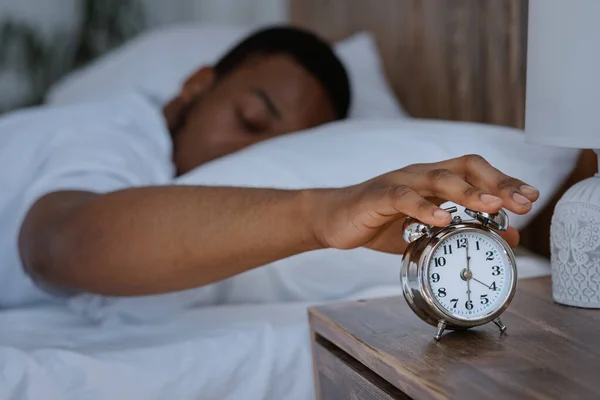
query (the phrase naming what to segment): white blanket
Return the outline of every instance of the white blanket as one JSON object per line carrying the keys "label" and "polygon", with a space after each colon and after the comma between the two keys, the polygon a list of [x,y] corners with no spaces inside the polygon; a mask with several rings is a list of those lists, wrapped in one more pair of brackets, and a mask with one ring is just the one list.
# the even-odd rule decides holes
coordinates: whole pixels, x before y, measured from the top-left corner
{"label": "white blanket", "polygon": [[[0,312],[0,400],[27,399],[62,400],[149,399],[245,399],[281,399],[308,400],[314,398],[312,366],[306,310],[310,303],[289,302],[276,304],[230,305],[191,308],[159,321],[138,323],[120,321],[107,324],[95,324],[66,308],[50,307]],[[549,262],[531,255],[517,254],[520,278],[549,274]],[[366,298],[401,294],[399,284],[381,286],[355,293],[351,298]]]}

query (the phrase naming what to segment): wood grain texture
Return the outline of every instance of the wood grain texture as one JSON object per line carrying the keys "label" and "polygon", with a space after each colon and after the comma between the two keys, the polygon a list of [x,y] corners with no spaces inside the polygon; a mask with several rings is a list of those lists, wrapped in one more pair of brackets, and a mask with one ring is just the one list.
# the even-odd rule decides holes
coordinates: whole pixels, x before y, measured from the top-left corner
{"label": "wood grain texture", "polygon": [[424,323],[413,314],[402,297],[397,297],[328,305],[309,309],[309,316],[312,330],[332,343],[410,397],[417,399],[600,399],[600,381],[598,373],[600,366],[600,313],[596,310],[582,309],[558,305],[552,302],[550,278],[520,280],[515,299],[502,318],[509,330],[502,336],[492,323],[466,331],[445,333],[440,342],[433,341],[434,328]]}
{"label": "wood grain texture", "polygon": [[321,400],[350,400],[354,399],[389,400],[410,399],[408,397],[366,367],[355,360],[335,346],[321,337],[317,337],[313,344],[313,355],[315,362],[316,379],[319,384],[316,390],[316,399]]}
{"label": "wood grain texture", "polygon": [[292,24],[310,28],[331,41],[342,39],[362,29],[373,33],[383,58],[386,75],[405,109],[414,117],[483,122],[522,128],[524,124],[526,54],[527,0],[289,0]]}

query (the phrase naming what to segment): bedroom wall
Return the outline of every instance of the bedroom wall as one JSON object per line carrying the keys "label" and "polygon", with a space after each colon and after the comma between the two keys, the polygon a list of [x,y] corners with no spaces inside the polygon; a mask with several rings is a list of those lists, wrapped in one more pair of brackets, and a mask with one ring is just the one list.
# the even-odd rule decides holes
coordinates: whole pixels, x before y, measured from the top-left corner
{"label": "bedroom wall", "polygon": [[268,23],[286,21],[288,17],[288,0],[171,0],[167,2],[163,0],[142,0],[146,5],[149,12],[149,18],[152,25],[160,25],[183,21],[187,21],[215,23]]}
{"label": "bedroom wall", "polygon": [[[39,103],[46,89],[59,78],[82,63],[99,56],[142,31],[182,22],[191,23],[264,24],[287,21],[287,0],[79,0],[0,0],[0,94],[0,113],[17,108]],[[108,18],[96,18],[95,29],[90,29],[90,23],[85,21],[86,5],[95,4],[101,9],[95,16],[104,15]],[[109,16],[116,24],[107,23]],[[85,32],[82,27],[88,28]]]}
{"label": "bedroom wall", "polygon": [[[39,68],[50,69],[54,68],[48,60],[42,61],[43,56],[42,48],[51,48],[53,40],[58,36],[72,37],[76,32],[78,23],[77,16],[80,10],[77,0],[58,0],[61,4],[60,8],[56,7],[56,1],[22,0],[17,1],[5,0],[0,0],[0,93],[0,112],[16,105],[26,103],[31,95],[36,89],[39,73],[32,70]],[[31,55],[25,54],[29,52],[24,48],[26,43],[32,47]],[[29,67],[25,64],[30,64],[29,60],[33,63],[37,63],[39,67]],[[60,55],[56,54],[53,60],[59,60]],[[65,43],[65,47],[69,47],[69,43]]]}

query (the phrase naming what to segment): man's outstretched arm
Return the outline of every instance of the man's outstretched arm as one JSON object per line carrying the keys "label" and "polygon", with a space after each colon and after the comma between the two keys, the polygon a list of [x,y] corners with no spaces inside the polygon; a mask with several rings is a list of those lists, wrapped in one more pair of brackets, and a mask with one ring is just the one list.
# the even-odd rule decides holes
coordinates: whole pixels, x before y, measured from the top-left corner
{"label": "man's outstretched arm", "polygon": [[[503,207],[520,214],[528,212],[539,194],[518,180],[505,175],[477,156],[466,156],[437,163],[413,165],[372,179],[357,185],[336,189],[288,190],[218,187],[168,186],[127,189],[106,194],[64,191],[48,194],[36,202],[29,212],[22,226],[19,242],[23,264],[32,275],[49,283],[73,289],[109,295],[144,295],[192,288],[211,283],[288,256],[320,248],[348,249],[363,246],[386,252],[401,253],[405,247],[398,229],[407,214],[437,227],[449,223],[451,216],[434,204],[446,199],[480,211],[494,212]],[[511,245],[516,245],[519,235],[513,230],[504,235]]]}
{"label": "man's outstretched arm", "polygon": [[309,222],[309,192],[299,191],[221,187],[166,186],[129,189],[103,194],[65,191],[52,193],[41,198],[32,208],[24,222],[20,237],[20,249],[24,265],[33,275],[56,285],[110,295],[139,295],[179,290],[211,283],[278,259],[320,247]]}

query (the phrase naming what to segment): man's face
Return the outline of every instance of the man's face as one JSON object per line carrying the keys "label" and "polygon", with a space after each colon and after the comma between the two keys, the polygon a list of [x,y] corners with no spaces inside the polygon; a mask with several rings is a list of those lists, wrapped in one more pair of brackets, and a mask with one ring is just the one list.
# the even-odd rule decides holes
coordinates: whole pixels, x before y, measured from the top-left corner
{"label": "man's face", "polygon": [[332,105],[318,81],[287,55],[273,55],[249,60],[219,80],[215,80],[212,68],[203,68],[187,81],[181,94],[164,110],[174,138],[174,159],[178,174],[184,173],[206,162],[234,152],[260,141],[296,131],[310,128],[334,120],[334,113]]}

